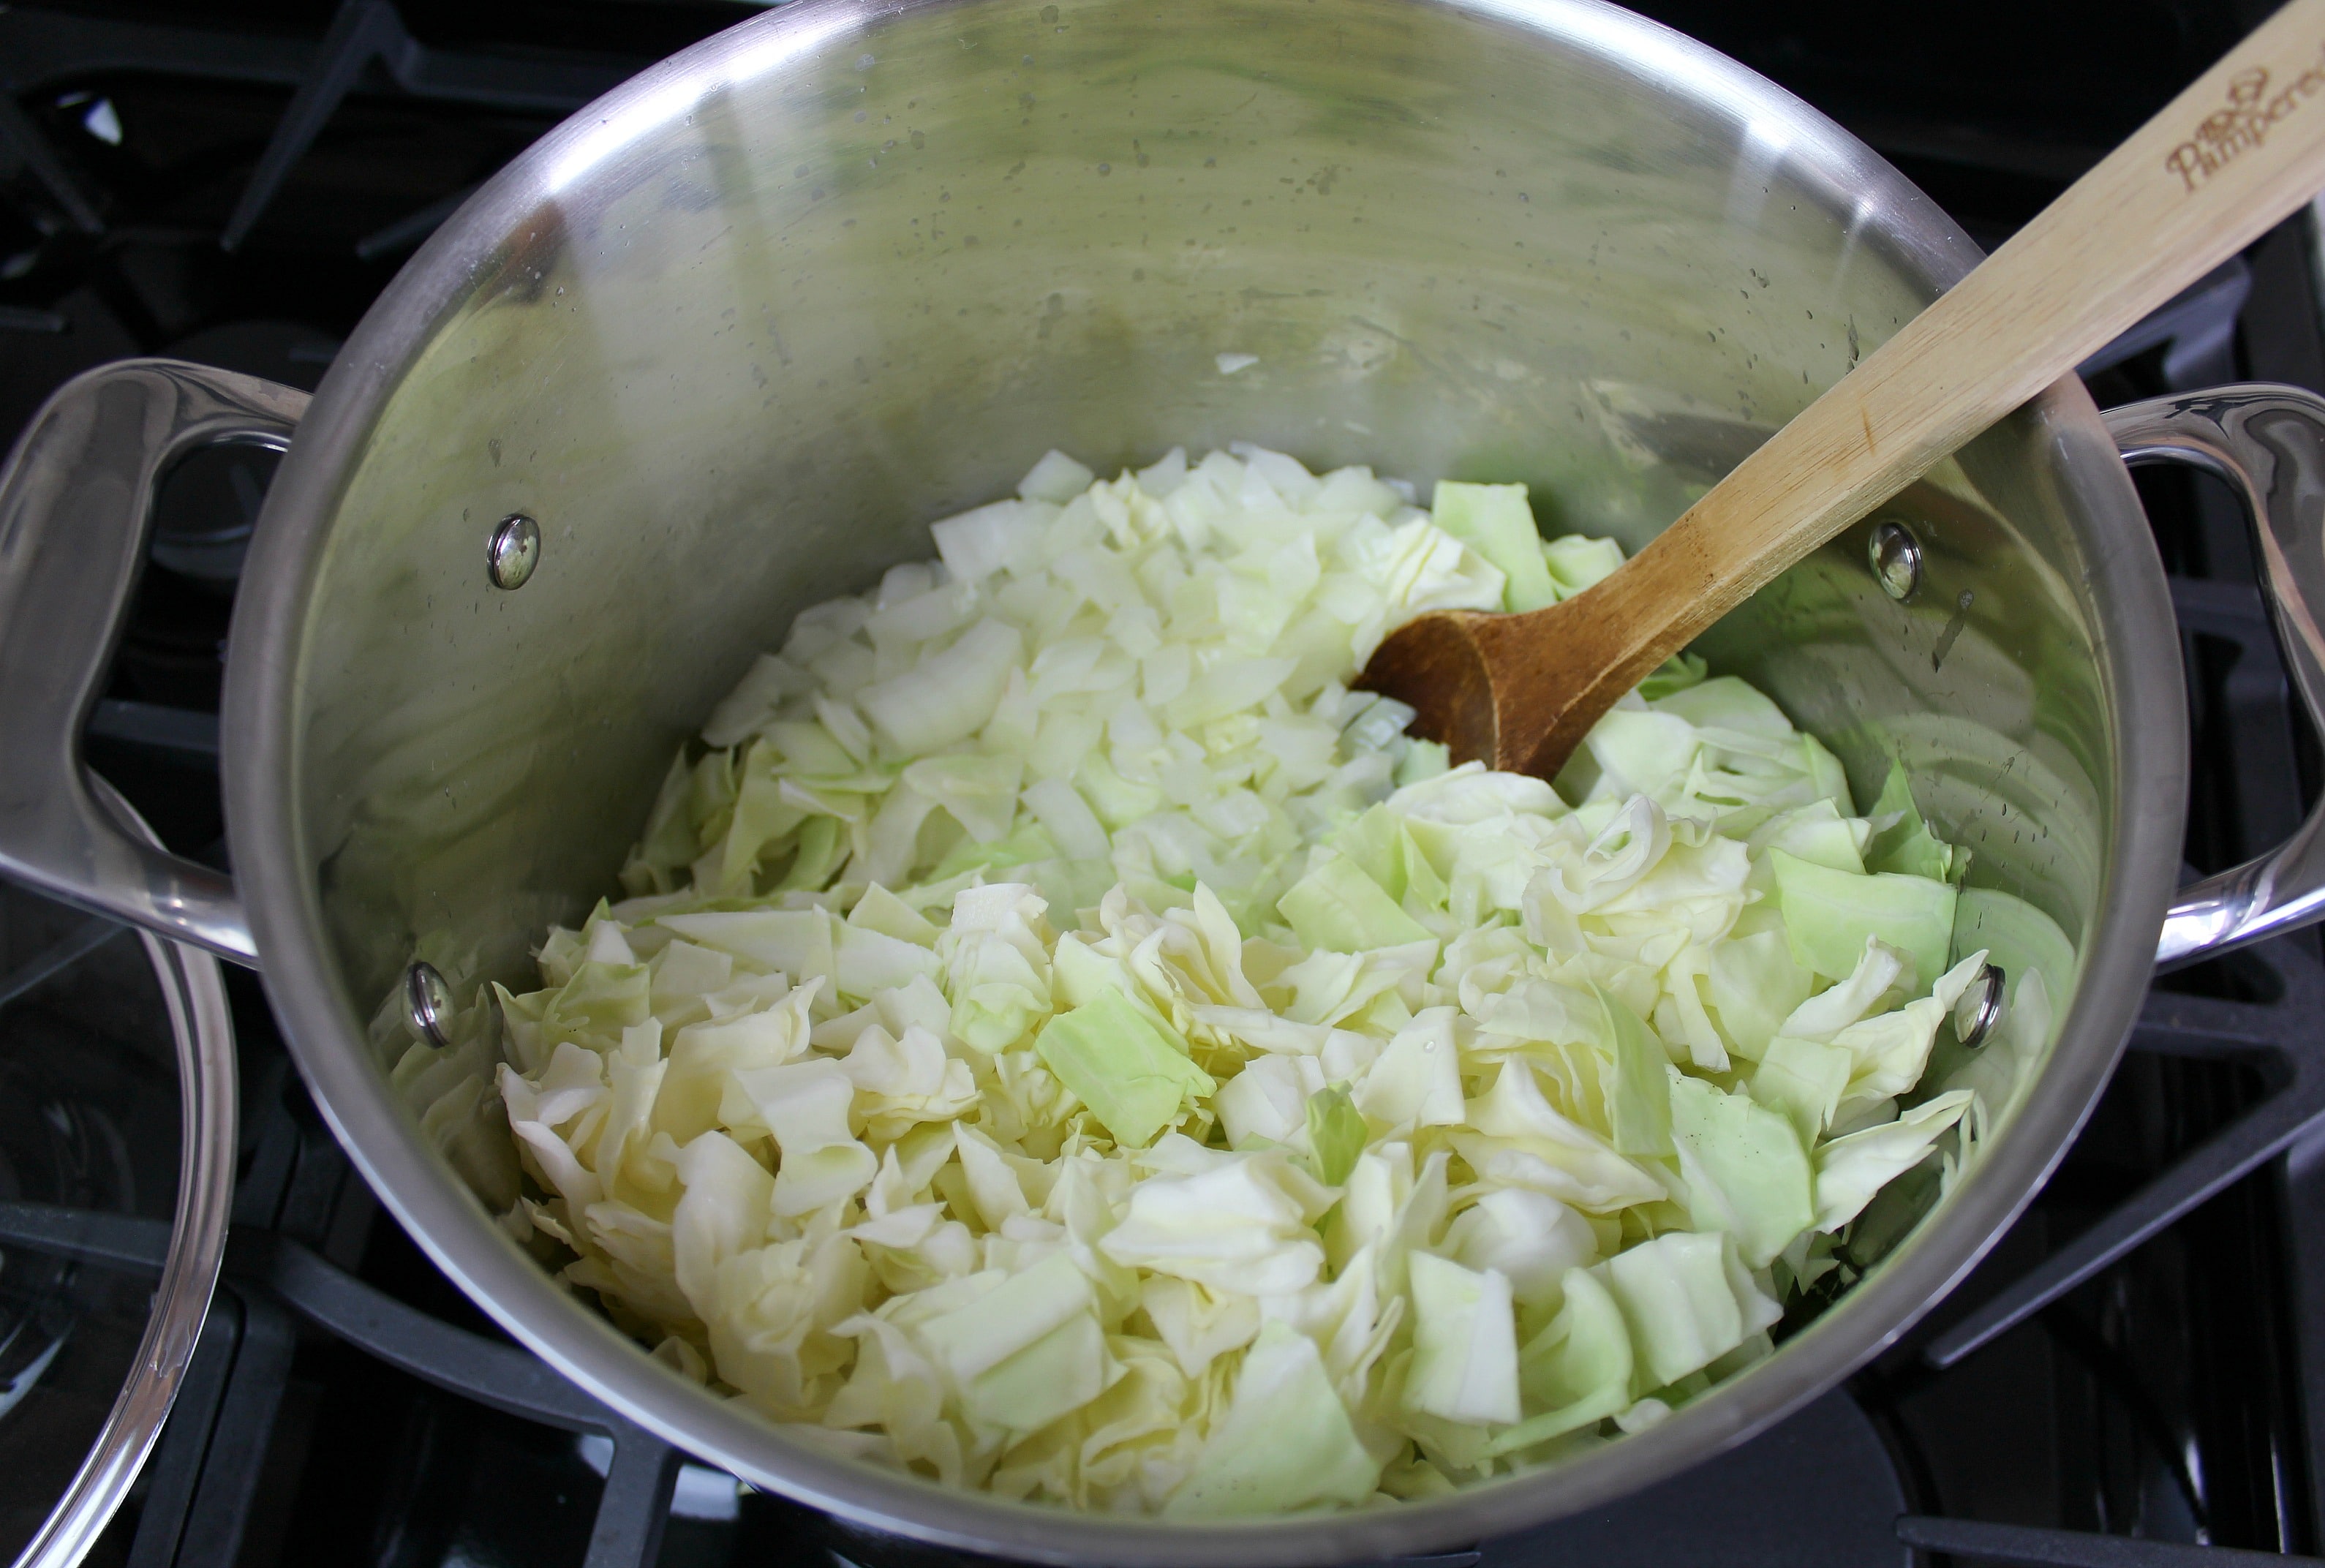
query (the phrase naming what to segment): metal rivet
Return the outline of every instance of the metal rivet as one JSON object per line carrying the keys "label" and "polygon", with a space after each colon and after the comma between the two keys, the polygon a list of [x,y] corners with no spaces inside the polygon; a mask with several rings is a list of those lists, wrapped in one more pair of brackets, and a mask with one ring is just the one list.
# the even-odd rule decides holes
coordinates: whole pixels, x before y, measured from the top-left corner
{"label": "metal rivet", "polygon": [[1868,564],[1886,595],[1902,603],[1912,598],[1921,584],[1923,552],[1914,534],[1904,525],[1891,520],[1877,523],[1867,540]]}
{"label": "metal rivet", "polygon": [[425,961],[415,961],[408,967],[404,978],[404,995],[408,1019],[413,1028],[429,1043],[440,1048],[449,1046],[449,1026],[455,1010],[455,1000],[450,988],[438,970]]}
{"label": "metal rivet", "polygon": [[541,537],[538,524],[530,516],[521,513],[510,515],[498,524],[488,545],[488,573],[495,587],[512,591],[523,586],[537,567],[541,553]]}
{"label": "metal rivet", "polygon": [[1975,1048],[1984,1043],[2003,1016],[2006,974],[2001,968],[1989,963],[1964,993],[1956,1007],[1952,1019],[1956,1035],[1963,1046]]}

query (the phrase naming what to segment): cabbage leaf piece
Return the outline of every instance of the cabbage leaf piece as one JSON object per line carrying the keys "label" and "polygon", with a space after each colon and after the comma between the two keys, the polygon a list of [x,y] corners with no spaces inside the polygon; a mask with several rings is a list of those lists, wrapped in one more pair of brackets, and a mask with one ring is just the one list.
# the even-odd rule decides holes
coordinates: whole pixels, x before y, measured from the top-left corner
{"label": "cabbage leaf piece", "polygon": [[826,1057],[738,1072],[733,1077],[777,1141],[781,1156],[773,1188],[773,1211],[788,1216],[805,1214],[861,1191],[877,1174],[879,1156],[850,1135],[848,1119],[856,1089],[838,1062]]}
{"label": "cabbage leaf piece", "polygon": [[1486,1183],[1532,1189],[1588,1212],[1607,1213],[1667,1196],[1664,1183],[1643,1165],[1620,1155],[1601,1136],[1560,1113],[1545,1100],[1532,1067],[1522,1057],[1505,1061],[1486,1095],[1467,1103],[1467,1128],[1457,1128],[1450,1137],[1455,1148]]}
{"label": "cabbage leaf piece", "polygon": [[1525,1347],[1520,1358],[1520,1384],[1524,1404],[1537,1407],[1536,1413],[1496,1436],[1486,1451],[1489,1456],[1518,1452],[1614,1415],[1632,1404],[1635,1359],[1630,1331],[1616,1298],[1595,1272],[1577,1266],[1562,1276],[1563,1300],[1556,1315]]}
{"label": "cabbage leaf piece", "polygon": [[1670,1089],[1672,1130],[1686,1185],[1690,1219],[1700,1229],[1725,1231],[1734,1237],[1746,1265],[1764,1268],[1816,1220],[1810,1156],[1788,1116],[1740,1092],[1730,1093],[1700,1079],[1675,1073]]}
{"label": "cabbage leaf piece", "polygon": [[1528,1306],[1549,1304],[1557,1299],[1562,1279],[1572,1269],[1594,1261],[1598,1252],[1595,1234],[1580,1214],[1555,1199],[1529,1189],[1512,1187],[1488,1192],[1454,1219],[1444,1235],[1444,1249],[1457,1261],[1474,1270],[1494,1269],[1509,1278],[1514,1300]]}
{"label": "cabbage leaf piece", "polygon": [[803,977],[831,974],[836,962],[830,915],[820,909],[792,910],[760,909],[659,915],[655,923],[702,946],[728,954],[764,971]]}
{"label": "cabbage leaf piece", "polygon": [[1901,1114],[1897,1119],[1823,1143],[1816,1152],[1816,1224],[1819,1230],[1834,1231],[1856,1218],[1883,1185],[1927,1158],[1938,1137],[1962,1118],[1974,1095],[1970,1090],[1958,1090],[1941,1094]]}
{"label": "cabbage leaf piece", "polygon": [[1021,883],[996,883],[963,889],[954,897],[952,920],[940,937],[936,951],[952,1006],[949,1025],[954,1035],[976,1050],[991,1053],[1012,1047],[1051,1011],[1052,1002],[1044,900],[1030,886]]}
{"label": "cabbage leaf piece", "polygon": [[1245,1356],[1228,1407],[1203,1445],[1192,1472],[1166,1502],[1163,1512],[1175,1517],[1240,1517],[1299,1510],[1327,1503],[1358,1504],[1372,1496],[1382,1464],[1366,1450],[1311,1340],[1280,1320],[1268,1322]]}
{"label": "cabbage leaf piece", "polygon": [[1528,502],[1527,486],[1440,481],[1433,491],[1431,511],[1437,526],[1465,543],[1505,574],[1503,609],[1514,612],[1538,608],[1557,602],[1560,595],[1544,556],[1543,543]]}
{"label": "cabbage leaf piece", "polygon": [[1673,1077],[1662,1044],[1633,1010],[1603,987],[1593,988],[1604,1011],[1613,1062],[1608,1088],[1613,1147],[1622,1155],[1656,1156],[1672,1154],[1671,1083]]}
{"label": "cabbage leaf piece", "polygon": [[1914,989],[1926,990],[1947,968],[1953,937],[1956,892],[1950,885],[1920,877],[1882,872],[1859,877],[1808,862],[1777,849],[1767,855],[1775,876],[1780,905],[1794,954],[1803,967],[1837,980],[1854,972],[1868,938],[1875,938],[1908,954],[1914,960]]}
{"label": "cabbage leaf piece", "polygon": [[1708,960],[1708,1000],[1718,1012],[1720,1027],[1733,1053],[1747,1060],[1758,1060],[1790,1014],[1810,997],[1812,978],[1796,960],[1784,933],[1770,929],[1726,939],[1709,948]]}
{"label": "cabbage leaf piece", "polygon": [[1407,820],[1386,805],[1376,805],[1332,835],[1328,842],[1365,871],[1394,901],[1424,909],[1443,909],[1450,888],[1421,847]]}
{"label": "cabbage leaf piece", "polygon": [[1069,1254],[1061,1250],[1016,1275],[1002,1277],[977,1299],[918,1325],[921,1337],[960,1386],[964,1406],[977,1420],[1017,1433],[1031,1433],[1097,1397],[1118,1373],[1107,1352],[1089,1283]]}
{"label": "cabbage leaf piece", "polygon": [[954,642],[944,657],[924,661],[910,671],[860,689],[855,699],[884,742],[900,756],[922,756],[962,739],[978,731],[993,715],[1006,688],[1009,672],[1021,657],[1024,638],[1016,627],[988,617],[971,626]]}
{"label": "cabbage leaf piece", "polygon": [[1187,1097],[1211,1093],[1215,1081],[1121,992],[1106,988],[1087,1004],[1053,1016],[1036,1038],[1036,1049],[1043,1063],[1077,1096],[1122,1147],[1143,1147],[1179,1116]]}
{"label": "cabbage leaf piece", "polygon": [[1354,953],[1433,940],[1432,933],[1405,913],[1371,877],[1343,854],[1324,850],[1308,874],[1279,897],[1278,909],[1302,943],[1311,951]]}
{"label": "cabbage leaf piece", "polygon": [[1218,1290],[1268,1296],[1303,1289],[1314,1282],[1325,1265],[1324,1246],[1311,1227],[1332,1203],[1332,1190],[1320,1187],[1279,1150],[1220,1156],[1173,1134],[1162,1146],[1183,1146],[1199,1156],[1209,1155],[1204,1168],[1182,1176],[1153,1175],[1132,1187],[1125,1217],[1097,1243],[1099,1253],[1124,1266],[1177,1276]]}
{"label": "cabbage leaf piece", "polygon": [[1410,1290],[1414,1307],[1413,1353],[1404,1385],[1404,1399],[1413,1408],[1447,1420],[1476,1424],[1514,1423],[1519,1417],[1517,1355],[1510,1282],[1496,1270],[1475,1271],[1431,1253],[1415,1251],[1409,1259]]}
{"label": "cabbage leaf piece", "polygon": [[1605,579],[1623,564],[1624,555],[1620,544],[1613,539],[1570,534],[1545,542],[1542,549],[1546,567],[1562,598],[1570,598]]}
{"label": "cabbage leaf piece", "polygon": [[1425,1009],[1396,1032],[1366,1074],[1355,1098],[1355,1109],[1388,1125],[1452,1126],[1461,1122],[1464,1106],[1455,1041],[1453,1008],[1441,1007]]}
{"label": "cabbage leaf piece", "polygon": [[1760,1291],[1744,1268],[1732,1238],[1719,1233],[1673,1231],[1652,1239],[1610,1258],[1595,1270],[1616,1301],[1631,1332],[1639,1369],[1634,1379],[1640,1394],[1668,1386],[1704,1368],[1779,1320],[1782,1308]]}
{"label": "cabbage leaf piece", "polygon": [[1309,1095],[1305,1106],[1305,1120],[1309,1136],[1312,1165],[1318,1179],[1329,1187],[1343,1185],[1367,1143],[1368,1134],[1363,1116],[1356,1109],[1345,1086],[1329,1085]]}
{"label": "cabbage leaf piece", "polygon": [[1868,871],[1911,875],[1941,881],[1955,881],[1959,852],[1931,834],[1914,800],[1904,765],[1894,762],[1870,814],[1876,824],[1894,818],[1888,826],[1878,829],[1866,850],[1864,866]]}
{"label": "cabbage leaf piece", "polygon": [[1848,1047],[1779,1035],[1771,1041],[1749,1078],[1749,1093],[1762,1104],[1782,1112],[1790,1121],[1800,1138],[1810,1144],[1821,1137],[1831,1123],[1854,1072],[1855,1057]]}

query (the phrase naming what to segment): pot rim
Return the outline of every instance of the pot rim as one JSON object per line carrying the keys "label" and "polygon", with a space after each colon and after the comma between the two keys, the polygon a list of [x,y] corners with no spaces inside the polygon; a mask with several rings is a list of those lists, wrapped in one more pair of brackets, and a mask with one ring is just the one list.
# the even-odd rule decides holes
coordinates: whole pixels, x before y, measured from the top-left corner
{"label": "pot rim", "polygon": [[[2172,612],[2135,491],[2086,390],[2070,375],[2013,418],[2033,422],[2077,513],[2093,519],[2088,580],[2119,783],[2113,843],[2076,993],[2047,1064],[1980,1167],[1879,1267],[1777,1353],[1644,1432],[1539,1471],[1470,1487],[1441,1499],[1322,1516],[1208,1524],[1089,1515],[949,1488],[808,1446],[685,1382],[560,1285],[498,1227],[393,1099],[364,1044],[366,1008],[339,986],[299,819],[299,672],[311,589],[329,552],[326,525],[386,400],[478,276],[475,260],[538,222],[549,197],[718,86],[746,79],[886,16],[954,0],[796,0],[672,56],[578,113],[489,181],[406,264],[360,324],[325,377],[265,500],[235,613],[222,720],[227,809],[236,863],[271,999],[321,1112],[377,1194],[439,1266],[521,1341],[598,1398],[678,1446],[751,1481],[856,1523],[947,1545],[1052,1563],[1259,1567],[1385,1559],[1462,1546],[1612,1500],[1739,1443],[1825,1392],[1889,1344],[1960,1280],[2031,1199],[2089,1113],[2137,1011],[2178,863],[2187,762],[2177,640],[2152,634]],[[1782,142],[1790,169],[1849,193],[1860,242],[1885,245],[1934,298],[1981,257],[1940,209],[1877,154],[1805,103],[1701,43],[1599,0],[1418,0],[1673,83]]]}

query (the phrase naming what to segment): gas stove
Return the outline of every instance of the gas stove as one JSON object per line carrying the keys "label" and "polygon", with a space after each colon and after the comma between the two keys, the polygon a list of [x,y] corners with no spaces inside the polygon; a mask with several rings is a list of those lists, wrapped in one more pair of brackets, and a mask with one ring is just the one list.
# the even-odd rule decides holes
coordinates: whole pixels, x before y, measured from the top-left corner
{"label": "gas stove", "polygon": [[[2034,1203],[1965,1284],[1845,1388],[1720,1460],[1616,1506],[1437,1562],[1499,1564],[1846,1565],[1987,1561],[2115,1567],[2237,1563],[2325,1549],[2325,952],[2311,932],[2159,979],[2097,1114]],[[346,0],[336,7],[285,0],[42,1],[0,9],[0,440],[79,368],[136,353],[190,357],[310,389],[394,268],[486,176],[565,115],[653,60],[756,11],[725,0]],[[227,1266],[183,1389],[140,1481],[88,1561],[149,1568],[365,1563],[399,1568],[497,1564],[932,1563],[949,1554],[861,1532],[690,1461],[551,1373],[466,1302],[379,1208],[307,1100],[252,975],[227,976],[241,1055],[242,1148]],[[1990,248],[2272,9],[2266,3],[1958,7],[1665,0],[1644,8],[1802,93],[1890,158]],[[220,655],[243,552],[274,459],[247,448],[190,459],[164,488],[150,562],[87,752],[174,849],[223,863],[216,776]],[[2254,580],[2245,524],[2224,489],[2179,469],[2136,475],[2170,575],[2188,675],[2195,767],[2184,855],[2191,876],[2227,868],[2289,835],[2317,793],[2325,756],[2293,697]],[[2102,405],[2244,378],[2325,388],[2318,215],[2275,230],[2083,367]],[[0,1038],[59,1028],[59,996],[107,960],[102,931],[0,978]],[[83,1239],[81,1262],[134,1281],[161,1264],[167,1221],[123,1217]],[[0,1227],[0,1252],[35,1251]]]}

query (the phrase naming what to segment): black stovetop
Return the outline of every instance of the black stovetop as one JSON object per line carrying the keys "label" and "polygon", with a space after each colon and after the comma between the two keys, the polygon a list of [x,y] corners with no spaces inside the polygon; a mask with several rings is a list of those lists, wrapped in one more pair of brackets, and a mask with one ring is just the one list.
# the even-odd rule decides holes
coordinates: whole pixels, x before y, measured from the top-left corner
{"label": "black stovetop", "polygon": [[[2118,1565],[2235,1562],[2225,1548],[2317,1553],[2325,1487],[2325,969],[2314,935],[2298,935],[2159,981],[2096,1117],[2033,1205],[1961,1289],[1843,1391],[1724,1459],[1610,1510],[1480,1548],[1487,1563],[1843,1567],[1976,1560]],[[628,73],[756,10],[724,0],[349,0],[338,5],[276,0],[37,0],[0,11],[0,440],[74,370],[131,353],[178,354],[310,387],[394,269],[474,185],[563,116]],[[514,1348],[379,1211],[305,1099],[252,976],[228,976],[242,1053],[244,1146],[229,1265],[191,1374],[144,1479],[89,1561],[206,1568],[366,1563],[392,1568],[928,1561],[674,1457]],[[1643,7],[1797,90],[1885,153],[1987,246],[1996,244],[2274,6],[2261,0],[1928,6],[1851,0],[1668,0]],[[215,778],[219,658],[240,552],[272,459],[238,449],[190,461],[165,488],[155,551],[88,752],[179,849],[223,856]],[[2227,492],[2176,470],[2137,475],[2176,594],[2197,744],[2186,860],[2218,870],[2286,836],[2317,793],[2320,749],[2293,702]],[[2274,231],[2086,373],[2103,404],[2245,377],[2325,388],[2317,232],[2308,214]],[[0,1008],[38,1009],[37,988]]]}

